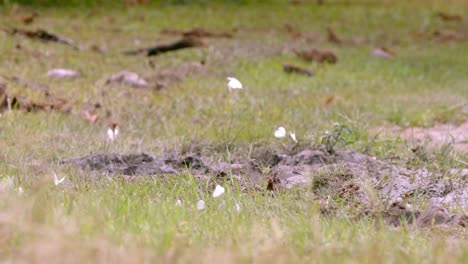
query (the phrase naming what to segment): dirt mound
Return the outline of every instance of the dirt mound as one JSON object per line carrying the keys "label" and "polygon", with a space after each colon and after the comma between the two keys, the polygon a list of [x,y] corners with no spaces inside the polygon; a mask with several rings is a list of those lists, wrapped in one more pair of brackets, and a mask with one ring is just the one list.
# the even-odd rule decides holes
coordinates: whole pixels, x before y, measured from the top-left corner
{"label": "dirt mound", "polygon": [[[216,179],[231,176],[246,184],[252,183],[268,190],[287,190],[293,188],[310,188],[318,200],[325,201],[323,211],[333,211],[333,206],[328,203],[330,199],[342,201],[365,212],[380,215],[390,223],[404,219],[408,222],[414,222],[422,226],[432,223],[443,224],[454,224],[466,226],[467,216],[450,214],[443,206],[436,206],[441,204],[454,208],[468,208],[468,170],[454,169],[445,173],[432,173],[424,169],[409,169],[359,153],[351,151],[337,151],[332,156],[322,149],[305,149],[291,154],[277,154],[269,152],[262,154],[256,159],[235,161],[230,164],[225,162],[213,162],[199,154],[188,154],[166,158],[162,158],[147,154],[118,155],[114,154],[97,154],[84,157],[63,160],[62,164],[71,164],[83,169],[95,170],[113,174],[146,176],[175,175],[189,172],[196,177],[203,179],[209,177]],[[424,212],[408,209],[405,203],[416,200],[429,202],[431,206]]]}
{"label": "dirt mound", "polygon": [[426,128],[422,127],[401,128],[396,126],[383,126],[373,130],[373,134],[379,134],[385,136],[399,136],[410,142],[413,142],[417,144],[427,144],[431,146],[440,146],[445,144],[452,143],[455,150],[464,152],[468,150],[468,132],[468,121],[466,121],[460,125],[446,124],[436,124],[435,126]]}

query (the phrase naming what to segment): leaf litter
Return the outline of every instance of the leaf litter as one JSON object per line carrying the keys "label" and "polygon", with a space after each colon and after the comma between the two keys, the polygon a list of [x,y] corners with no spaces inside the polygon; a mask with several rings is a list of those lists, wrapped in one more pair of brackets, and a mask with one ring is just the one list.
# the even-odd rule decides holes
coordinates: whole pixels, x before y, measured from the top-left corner
{"label": "leaf litter", "polygon": [[55,34],[42,29],[33,30],[21,29],[17,28],[13,28],[8,32],[12,35],[20,35],[31,39],[38,40],[45,42],[51,42],[58,43],[70,46],[75,48],[78,49],[78,47],[74,41],[70,39],[59,36]]}
{"label": "leaf litter", "polygon": [[56,111],[68,113],[71,112],[73,106],[71,102],[67,99],[53,95],[46,91],[43,93],[44,101],[35,101],[21,96],[13,95],[7,93],[6,85],[3,85],[0,89],[0,111],[7,109],[10,111],[13,110],[19,110],[28,112],[43,111]]}

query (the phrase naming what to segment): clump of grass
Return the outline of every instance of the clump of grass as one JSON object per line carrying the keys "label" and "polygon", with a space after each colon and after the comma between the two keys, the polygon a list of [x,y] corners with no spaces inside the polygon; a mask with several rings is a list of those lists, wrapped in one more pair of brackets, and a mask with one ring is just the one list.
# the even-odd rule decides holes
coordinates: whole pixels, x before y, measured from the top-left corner
{"label": "clump of grass", "polygon": [[325,150],[330,154],[334,154],[335,152],[335,147],[339,144],[346,145],[355,142],[350,140],[351,139],[350,134],[351,136],[352,132],[346,125],[343,125],[339,123],[335,123],[332,130],[330,131],[326,130],[324,134],[322,135],[321,140],[321,144],[325,145]]}

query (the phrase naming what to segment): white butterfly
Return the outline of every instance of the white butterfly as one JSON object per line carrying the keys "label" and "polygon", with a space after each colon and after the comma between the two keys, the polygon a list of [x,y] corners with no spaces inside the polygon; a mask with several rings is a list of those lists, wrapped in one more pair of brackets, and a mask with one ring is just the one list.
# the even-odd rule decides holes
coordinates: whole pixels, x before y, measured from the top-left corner
{"label": "white butterfly", "polygon": [[225,190],[222,186],[218,185],[216,185],[215,189],[212,196],[214,197],[212,198],[216,198],[219,197],[224,194]]}
{"label": "white butterfly", "polygon": [[230,92],[231,90],[232,89],[243,89],[243,86],[241,82],[235,78],[233,77],[227,77],[227,80],[229,80],[228,85],[227,83],[229,90]]}
{"label": "white butterfly", "polygon": [[279,127],[279,128],[275,130],[274,135],[277,138],[284,138],[286,135],[286,131],[284,127]]}
{"label": "white butterfly", "polygon": [[118,128],[117,124],[113,123],[112,125],[111,123],[111,126],[107,131],[108,138],[110,141],[114,141],[117,137],[119,134],[119,126]]}
{"label": "white butterfly", "polygon": [[197,209],[200,210],[200,211],[205,209],[205,202],[202,200],[198,200],[197,205]]}
{"label": "white butterfly", "polygon": [[182,205],[182,201],[179,199],[178,198],[175,204],[177,206],[181,206]]}
{"label": "white butterfly", "polygon": [[292,140],[296,143],[298,143],[298,141],[297,141],[295,132],[290,132],[289,134]]}
{"label": "white butterfly", "polygon": [[58,176],[54,173],[54,182],[55,186],[57,186],[62,183],[65,179],[65,175],[63,178],[59,179],[58,180]]}

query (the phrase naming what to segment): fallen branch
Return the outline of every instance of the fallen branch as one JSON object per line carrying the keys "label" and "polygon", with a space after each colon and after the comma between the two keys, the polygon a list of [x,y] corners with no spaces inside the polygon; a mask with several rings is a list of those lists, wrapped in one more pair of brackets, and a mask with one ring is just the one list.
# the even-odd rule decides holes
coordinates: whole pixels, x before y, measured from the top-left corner
{"label": "fallen branch", "polygon": [[182,49],[201,46],[205,45],[204,41],[203,40],[199,38],[195,38],[191,37],[192,38],[183,38],[179,40],[169,44],[164,44],[153,47],[140,49],[132,51],[128,51],[124,52],[124,54],[129,55],[146,54],[146,56],[155,56],[164,53],[177,50]]}
{"label": "fallen branch", "polygon": [[165,29],[161,31],[162,34],[175,35],[180,35],[186,37],[196,37],[201,38],[201,37],[222,38],[232,38],[233,34],[229,32],[216,32],[208,31],[202,28],[196,27],[191,29],[182,31],[180,30],[169,29]]}
{"label": "fallen branch", "polygon": [[289,64],[283,64],[283,70],[287,73],[295,73],[304,75],[309,76],[313,76],[314,74],[312,71]]}

